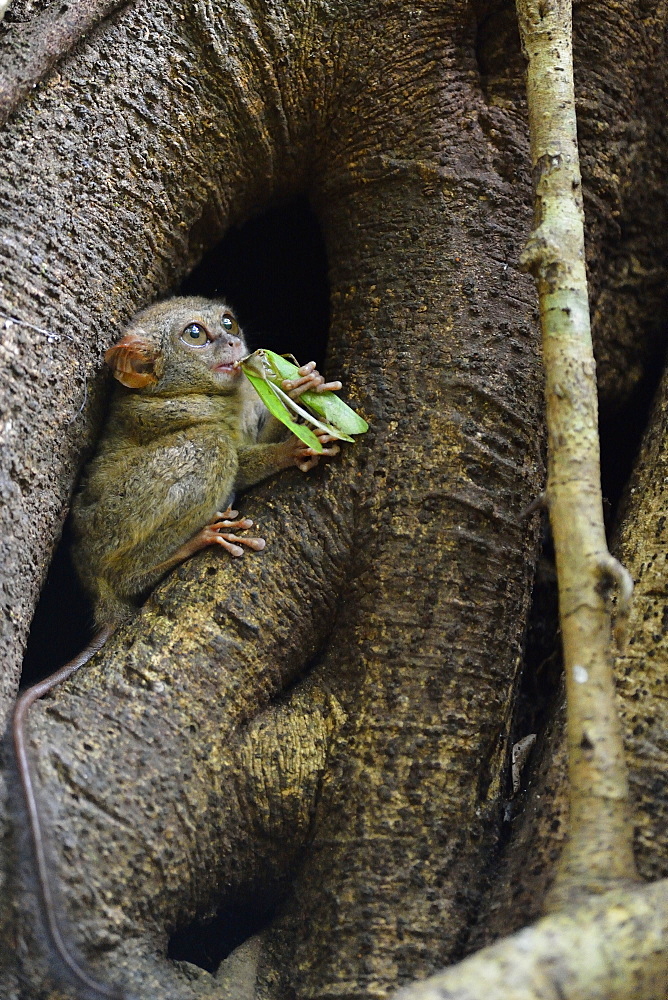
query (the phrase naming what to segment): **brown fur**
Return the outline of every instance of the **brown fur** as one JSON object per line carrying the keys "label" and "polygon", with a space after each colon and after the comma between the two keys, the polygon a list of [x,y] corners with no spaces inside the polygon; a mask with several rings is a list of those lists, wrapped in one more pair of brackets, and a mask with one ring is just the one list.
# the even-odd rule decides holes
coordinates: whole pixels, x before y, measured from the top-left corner
{"label": "brown fur", "polygon": [[[118,345],[107,351],[107,360],[120,383],[116,388],[109,417],[72,509],[76,539],[74,561],[82,580],[94,599],[97,626],[116,624],[127,618],[166,571],[175,552],[227,507],[234,492],[295,463],[302,447],[292,435],[289,441],[270,441],[283,432],[275,421],[262,422],[267,412],[242,374],[214,372],[213,365],[241,359],[248,351],[231,311],[222,303],[199,298],[181,298],[153,306],[138,315]],[[181,336],[193,323],[205,328],[212,339],[200,348],[183,342]],[[231,330],[222,327],[224,315]]]}

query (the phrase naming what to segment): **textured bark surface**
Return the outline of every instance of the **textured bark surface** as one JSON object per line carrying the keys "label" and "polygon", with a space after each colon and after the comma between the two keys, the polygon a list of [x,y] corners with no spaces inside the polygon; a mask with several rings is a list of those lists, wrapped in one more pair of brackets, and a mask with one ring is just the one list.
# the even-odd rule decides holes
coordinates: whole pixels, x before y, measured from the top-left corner
{"label": "textured bark surface", "polygon": [[123,4],[127,0],[79,0],[73,3],[56,3],[48,6],[38,16],[7,30],[0,43],[0,124],[4,124],[33,88],[45,79],[51,69],[60,60],[90,31],[100,22]]}
{"label": "textured bark surface", "polygon": [[668,883],[662,881],[649,885],[640,885],[591,896],[586,902],[564,911],[551,913],[535,924],[480,951],[441,973],[416,983],[397,994],[398,1000],[478,1000],[482,996],[494,1000],[539,1000],[551,999],[580,1000],[659,1000],[665,996],[668,978],[664,944],[668,928]]}
{"label": "textured bark surface", "polygon": [[508,842],[488,872],[487,888],[466,952],[472,952],[539,919],[543,915],[545,898],[552,884],[556,865],[560,857],[568,828],[567,769],[564,704],[540,733],[525,775],[526,790],[513,802],[509,815]]}
{"label": "textured bark surface", "polygon": [[634,578],[636,586],[629,628],[629,643],[617,662],[618,683],[626,732],[626,746],[631,776],[631,787],[635,798],[639,869],[645,878],[654,879],[668,875],[667,829],[666,814],[668,807],[665,784],[662,780],[668,766],[668,715],[666,695],[666,665],[668,638],[668,452],[668,386],[664,377],[649,428],[628,492],[617,544],[618,551]]}
{"label": "textured bark surface", "polygon": [[663,0],[637,4],[632,0],[615,0],[611,2],[575,2],[573,15],[575,80],[587,242],[586,250],[594,344],[597,359],[601,410],[605,414],[623,405],[649,364],[662,365],[664,355],[667,305],[665,276],[668,259],[668,234],[665,199],[655,197],[663,188],[668,164],[668,133],[663,96],[666,91],[665,26],[668,9]]}
{"label": "textured bark surface", "polygon": [[[34,712],[31,728],[45,824],[59,850],[53,853],[54,872],[78,949],[84,954],[110,952],[108,978],[131,984],[135,995],[203,997],[213,988],[204,972],[202,989],[177,973],[172,963],[154,960],[166,950],[167,935],[177,927],[213,915],[222,899],[232,904],[240,893],[263,893],[267,907],[288,878],[309,830],[318,776],[323,769],[329,737],[343,715],[335,699],[308,689],[293,696],[287,707],[263,715],[260,710],[281,693],[327,633],[347,548],[333,540],[330,525],[337,519],[320,482],[317,513],[303,486],[285,507],[272,500],[254,510],[275,538],[285,537],[290,517],[300,516],[302,541],[293,538],[290,549],[301,567],[298,580],[291,580],[294,565],[277,543],[266,559],[223,562],[212,552],[184,566],[148,600],[134,628],[119,633],[93,665],[57,699],[47,701]],[[309,614],[309,589],[330,595],[318,603],[315,621]],[[273,605],[265,582],[275,581]],[[193,611],[185,616],[178,610],[185,604]],[[27,969],[35,961],[25,955]]]}
{"label": "textured bark surface", "polygon": [[[524,151],[521,108],[504,114],[487,105],[473,57],[474,29],[455,4],[446,16],[441,9],[386,21],[363,87],[342,103],[336,127],[347,138],[361,119],[373,131],[355,133],[356,146],[329,160],[321,212],[329,251],[334,330],[352,327],[357,333],[355,374],[374,391],[364,408],[372,413],[372,440],[359,490],[370,543],[358,558],[351,598],[341,610],[336,642],[327,652],[350,720],[323,789],[315,840],[291,900],[268,945],[270,966],[263,989],[271,994],[278,959],[299,996],[383,995],[395,985],[447,962],[458,950],[468,920],[478,903],[478,870],[495,835],[524,615],[533,532],[514,518],[540,482],[539,373],[533,325],[533,293],[527,279],[518,275],[517,166]],[[371,46],[368,23],[360,23],[349,58],[361,72]],[[379,102],[378,63],[391,100]]]}
{"label": "textured bark surface", "polygon": [[[372,423],[366,439],[314,475],[285,474],[242,501],[270,543],[265,553],[232,563],[206,552],[176,571],[80,678],[34,712],[32,744],[63,906],[78,952],[111,979],[127,979],[141,995],[173,999],[226,996],[229,967],[217,976],[164,958],[170,932],[240,899],[279,900],[292,887],[259,955],[261,996],[382,996],[398,984],[436,970],[461,953],[495,852],[507,789],[507,760],[536,546],[536,524],[516,517],[542,487],[542,385],[532,282],[516,270],[531,219],[522,65],[508,5],[440,3],[145,3],[139,0],[102,25],[35,91],[2,132],[0,326],[2,431],[3,705],[11,703],[32,610],[85,452],[94,438],[104,399],[100,354],[133,312],[174,285],[229,226],[281,196],[306,191],[322,224],[329,257],[332,311],[327,370],[344,378],[347,397]],[[580,71],[586,200],[591,197],[596,318],[609,395],[629,392],[656,328],[665,234],[656,197],[634,171],[633,156],[659,177],[666,148],[653,145],[664,126],[663,6],[586,3],[578,7],[577,42],[589,56]],[[47,977],[47,966],[20,945],[22,967]],[[19,996],[9,972],[0,985],[3,997]],[[626,129],[642,138],[631,152],[622,141]],[[630,25],[644,44],[629,49]],[[642,263],[654,240],[653,271]]]}

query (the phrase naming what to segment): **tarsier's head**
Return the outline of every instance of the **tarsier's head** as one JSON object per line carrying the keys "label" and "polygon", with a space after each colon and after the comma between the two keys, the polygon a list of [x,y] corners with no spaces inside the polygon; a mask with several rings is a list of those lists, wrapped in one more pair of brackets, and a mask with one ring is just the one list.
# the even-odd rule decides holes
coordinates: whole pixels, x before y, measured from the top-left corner
{"label": "tarsier's head", "polygon": [[236,363],[248,353],[245,342],[234,313],[225,303],[197,297],[174,298],[146,309],[137,316],[121,340],[106,352],[105,359],[115,378],[125,386],[149,395],[177,395],[193,393],[227,394],[236,390],[241,376],[241,369]]}

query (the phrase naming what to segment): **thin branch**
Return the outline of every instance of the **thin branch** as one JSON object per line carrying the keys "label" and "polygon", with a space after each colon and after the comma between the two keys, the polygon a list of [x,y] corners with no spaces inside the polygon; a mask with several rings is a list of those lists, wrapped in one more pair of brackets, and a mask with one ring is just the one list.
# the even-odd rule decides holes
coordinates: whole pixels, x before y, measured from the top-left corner
{"label": "thin branch", "polygon": [[668,977],[668,954],[665,944],[668,934],[668,881],[664,881],[605,894],[569,911],[550,914],[535,924],[478,952],[455,966],[401,990],[394,1000],[557,1000],[665,1000]]}
{"label": "thin branch", "polygon": [[559,906],[581,893],[598,892],[635,877],[626,769],[612,677],[612,634],[608,601],[610,588],[616,584],[622,611],[617,624],[622,624],[632,589],[631,577],[608,553],[604,529],[600,476],[595,364],[592,349],[585,265],[582,198],[573,85],[570,0],[516,0],[523,47],[528,60],[527,83],[532,161],[535,189],[535,226],[521,262],[536,278],[539,294],[545,370],[548,436],[548,504],[555,547],[566,679],[570,798],[569,840],[559,866],[550,906]]}
{"label": "thin branch", "polygon": [[31,21],[16,25],[7,32],[0,45],[0,127],[4,124],[34,87],[46,77],[56,63],[62,59],[80,40],[105,18],[126,4],[127,0],[59,0],[50,5]]}

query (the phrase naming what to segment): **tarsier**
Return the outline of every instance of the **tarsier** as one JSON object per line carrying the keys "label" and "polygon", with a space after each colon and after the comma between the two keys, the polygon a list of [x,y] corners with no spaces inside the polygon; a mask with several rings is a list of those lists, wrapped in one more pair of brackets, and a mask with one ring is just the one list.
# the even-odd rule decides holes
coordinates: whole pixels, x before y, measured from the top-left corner
{"label": "tarsier", "polygon": [[[57,923],[41,827],[26,748],[25,723],[30,705],[73,674],[97,652],[119,624],[132,616],[150,591],[169,570],[205,547],[219,544],[234,557],[243,555],[243,546],[258,551],[265,547],[264,539],[237,535],[253,525],[231,508],[234,493],[294,464],[306,473],[321,457],[292,434],[285,440],[285,427],[269,414],[242,373],[238,363],[248,352],[235,316],[225,304],[201,298],[178,298],[150,307],[138,315],[121,340],[104,355],[118,383],[108,420],[73,507],[75,566],[94,603],[97,634],[80,655],[45,680],[24,691],[15,708],[12,730],[18,769],[28,817],[42,913],[52,945],[71,974],[93,995],[122,998],[123,992],[95,981],[70,953]],[[340,381],[326,383],[312,362],[299,369],[299,378],[283,382],[283,388],[294,399],[309,389],[321,392],[341,389]],[[330,435],[318,432],[324,455],[335,455],[339,449]]]}

